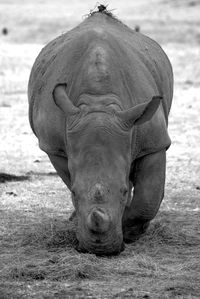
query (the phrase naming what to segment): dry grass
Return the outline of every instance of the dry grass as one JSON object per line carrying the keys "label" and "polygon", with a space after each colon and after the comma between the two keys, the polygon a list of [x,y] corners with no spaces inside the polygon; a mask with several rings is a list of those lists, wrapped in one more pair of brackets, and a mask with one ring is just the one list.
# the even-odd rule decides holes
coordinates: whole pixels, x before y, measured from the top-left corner
{"label": "dry grass", "polygon": [[[113,288],[112,290],[105,288],[106,298],[141,298],[142,294],[154,298],[176,298],[176,296],[182,296],[182,298],[195,298],[200,292],[200,259],[199,255],[200,249],[200,234],[197,225],[199,222],[200,213],[161,212],[152,224],[148,232],[139,239],[136,243],[126,246],[126,250],[119,256],[115,257],[97,257],[92,254],[80,254],[75,249],[76,244],[75,229],[74,224],[60,217],[48,217],[48,214],[44,215],[38,214],[38,220],[27,218],[21,225],[19,220],[15,228],[1,238],[0,280],[4,281],[7,290],[7,281],[11,282],[26,283],[32,284],[36,281],[52,284],[53,283],[63,283],[62,288],[66,289],[64,285],[66,281],[73,283],[86,281],[85,287],[97,298],[101,298],[98,294],[98,287],[103,284],[109,281]],[[89,281],[97,290],[86,286]],[[22,219],[23,214],[17,214],[16,218]]]}

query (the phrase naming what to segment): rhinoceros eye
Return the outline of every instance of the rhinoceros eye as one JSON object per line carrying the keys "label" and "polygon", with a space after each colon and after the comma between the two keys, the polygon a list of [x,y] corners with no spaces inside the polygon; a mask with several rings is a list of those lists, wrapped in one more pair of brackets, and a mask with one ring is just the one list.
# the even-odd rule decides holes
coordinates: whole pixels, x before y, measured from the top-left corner
{"label": "rhinoceros eye", "polygon": [[80,109],[86,108],[88,106],[86,104],[82,103],[78,106]]}
{"label": "rhinoceros eye", "polygon": [[126,187],[122,187],[121,189],[120,187],[120,191],[123,196],[126,196],[128,192],[128,189]]}
{"label": "rhinoceros eye", "polygon": [[76,195],[75,189],[73,188],[71,188],[71,193],[74,198]]}

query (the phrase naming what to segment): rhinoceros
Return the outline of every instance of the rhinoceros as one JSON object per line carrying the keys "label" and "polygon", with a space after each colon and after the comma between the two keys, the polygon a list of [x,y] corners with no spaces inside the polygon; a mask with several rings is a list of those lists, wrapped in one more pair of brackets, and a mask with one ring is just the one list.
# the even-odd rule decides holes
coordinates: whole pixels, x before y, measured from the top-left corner
{"label": "rhinoceros", "polygon": [[166,151],[169,147],[171,142],[167,130],[169,113],[173,95],[173,77],[172,68],[167,56],[159,45],[153,40],[133,30],[105,11],[92,13],[78,26],[47,44],[42,50],[36,59],[31,72],[28,89],[29,105],[29,118],[32,129],[39,141],[39,147],[46,153],[57,172],[71,192],[74,209],[73,215],[76,225],[76,234],[78,242],[78,250],[99,255],[119,254],[123,249],[125,244],[135,241],[141,234],[145,232],[150,222],[156,215],[164,195],[166,160]]}

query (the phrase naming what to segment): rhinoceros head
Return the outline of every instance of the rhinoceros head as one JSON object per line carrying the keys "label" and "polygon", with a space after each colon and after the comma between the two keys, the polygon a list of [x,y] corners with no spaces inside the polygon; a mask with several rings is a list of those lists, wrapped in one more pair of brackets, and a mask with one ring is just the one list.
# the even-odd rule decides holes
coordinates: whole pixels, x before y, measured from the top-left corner
{"label": "rhinoceros head", "polygon": [[72,199],[76,212],[78,222],[77,231],[77,237],[79,241],[79,249],[83,251],[92,252],[98,254],[111,254],[118,253],[123,249],[122,216],[125,208],[128,203],[131,192],[129,185],[129,177],[132,160],[132,130],[134,125],[138,125],[150,120],[159,105],[161,97],[154,97],[150,102],[138,105],[130,109],[123,111],[117,98],[112,95],[92,99],[92,95],[83,95],[79,100],[77,106],[74,106],[67,96],[65,85],[58,85],[54,90],[54,100],[57,106],[64,112],[67,121],[66,136],[66,150],[68,157],[68,166],[70,174],[71,184]]}

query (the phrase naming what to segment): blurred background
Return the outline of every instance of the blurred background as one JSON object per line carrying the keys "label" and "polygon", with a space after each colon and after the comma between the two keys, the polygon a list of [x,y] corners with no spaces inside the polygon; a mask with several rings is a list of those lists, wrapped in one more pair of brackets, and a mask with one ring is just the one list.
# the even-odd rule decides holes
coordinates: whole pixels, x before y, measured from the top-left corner
{"label": "blurred background", "polygon": [[[78,24],[92,11],[96,9],[100,2],[90,0],[86,1],[74,0],[75,1],[63,0],[56,1],[54,0],[0,0],[0,23],[1,29],[6,28],[8,33],[5,40],[17,43],[34,43],[45,44],[58,35],[69,30]],[[129,26],[133,28],[138,24],[141,28],[143,32],[161,43],[177,42],[175,43],[195,42],[200,42],[199,13],[200,9],[199,0],[151,0],[129,1],[110,0],[109,2],[101,2],[115,15]]]}

